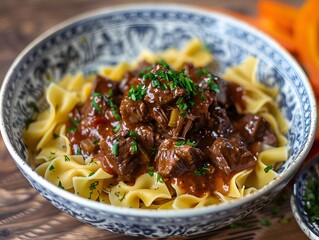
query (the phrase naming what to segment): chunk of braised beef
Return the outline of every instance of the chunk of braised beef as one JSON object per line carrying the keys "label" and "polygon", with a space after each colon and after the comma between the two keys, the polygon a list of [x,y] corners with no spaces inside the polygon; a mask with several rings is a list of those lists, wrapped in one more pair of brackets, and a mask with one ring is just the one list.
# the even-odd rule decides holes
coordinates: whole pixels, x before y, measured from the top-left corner
{"label": "chunk of braised beef", "polygon": [[194,83],[200,83],[202,80],[202,74],[200,74],[200,71],[191,63],[188,63],[184,64],[182,68],[184,68],[186,70],[186,74],[188,75],[190,79],[192,79]]}
{"label": "chunk of braised beef", "polygon": [[171,102],[179,97],[184,95],[185,91],[183,88],[177,86],[176,88],[172,90],[166,89],[162,89],[158,87],[152,87],[152,85],[150,83],[147,88],[147,91],[145,96],[144,97],[144,101],[153,105],[155,105],[160,106],[165,105]]}
{"label": "chunk of braised beef", "polygon": [[166,129],[168,125],[168,117],[163,108],[162,108],[158,106],[151,106],[148,110],[150,119],[156,120],[155,121],[161,128]]}
{"label": "chunk of braised beef", "polygon": [[234,124],[234,125],[236,129],[240,134],[248,143],[259,142],[272,146],[277,146],[278,144],[277,139],[268,122],[261,116],[254,114],[247,114]]}
{"label": "chunk of braised beef", "polygon": [[228,116],[226,109],[218,106],[216,106],[210,109],[210,116],[208,121],[207,122],[207,128],[217,133],[219,135],[217,136],[225,137],[229,135],[233,132],[233,126]]}
{"label": "chunk of braised beef", "polygon": [[[147,73],[144,78],[145,78],[143,83],[147,85],[147,89],[146,94],[144,97],[144,101],[155,106],[162,106],[167,104],[171,102],[179,97],[184,95],[185,93],[185,89],[181,88],[182,87],[177,86],[173,89],[170,88],[170,86],[169,81],[165,78],[163,77],[165,72],[166,74],[168,70],[169,69],[165,69],[162,65],[158,64],[154,66],[154,67],[148,74],[152,75],[151,79]],[[162,74],[159,73],[161,72]]]}
{"label": "chunk of braised beef", "polygon": [[157,171],[164,177],[175,177],[179,176],[188,171],[193,171],[199,167],[206,159],[205,154],[199,149],[186,144],[179,146],[176,145],[178,141],[171,138],[172,139],[167,139],[163,141],[161,145],[159,146],[158,151],[155,157],[155,163]]}
{"label": "chunk of braised beef", "polygon": [[94,153],[95,149],[96,151],[97,145],[98,144],[93,143],[95,142],[91,140],[93,139],[87,138],[85,139],[83,139],[80,143],[80,145],[83,151],[85,151],[85,152],[90,154]]}
{"label": "chunk of braised beef", "polygon": [[120,91],[123,95],[127,95],[128,92],[132,86],[137,87],[142,83],[141,80],[140,75],[141,75],[146,71],[148,71],[153,68],[152,67],[150,64],[145,61],[143,61],[138,64],[138,65],[134,70],[128,71],[124,74],[123,78],[119,83],[118,87]]}
{"label": "chunk of braised beef", "polygon": [[237,138],[228,138],[230,139],[220,137],[216,139],[216,140],[208,150],[207,152],[209,157],[212,164],[226,175],[228,175],[232,172],[236,172],[240,171],[244,169],[253,168],[256,163],[256,159],[254,155],[248,150],[243,142]]}
{"label": "chunk of braised beef", "polygon": [[122,100],[119,110],[121,115],[122,121],[122,122],[127,128],[132,129],[131,124],[133,127],[135,123],[144,122],[148,120],[147,113],[147,108],[144,102],[142,101],[134,101],[127,96],[125,96]]}
{"label": "chunk of braised beef", "polygon": [[217,76],[218,81],[216,81],[218,86],[219,91],[217,95],[216,93],[216,96],[218,104],[224,107],[226,107],[229,103],[229,99],[227,94],[228,88],[228,82],[218,77]]}
{"label": "chunk of braised beef", "polygon": [[235,106],[235,104],[244,110],[246,107],[246,102],[244,98],[245,92],[244,88],[241,86],[235,83],[231,82],[223,82],[227,83],[227,101],[226,107],[228,108],[231,106]]}
{"label": "chunk of braised beef", "polygon": [[187,114],[185,117],[179,116],[178,115],[177,126],[174,128],[172,137],[176,138],[180,137],[185,138],[187,134],[190,130],[192,127],[193,123],[195,119],[196,118],[192,115]]}
{"label": "chunk of braised beef", "polygon": [[[117,176],[119,180],[122,180],[126,182],[132,182],[145,170],[148,165],[150,160],[149,156],[146,152],[141,146],[137,145],[137,149],[133,146],[137,144],[136,140],[131,137],[126,136],[124,137],[117,137],[119,138],[110,137],[100,142],[100,146],[101,150],[98,155],[98,159],[99,159],[104,170],[108,172]],[[116,150],[115,149],[115,145],[117,145]]]}
{"label": "chunk of braised beef", "polygon": [[210,94],[212,93],[206,90],[200,93],[197,93],[195,97],[193,97],[191,101],[194,103],[190,110],[190,114],[192,115],[194,119],[192,129],[194,131],[196,131],[206,126],[208,120],[210,116],[209,109],[211,105],[215,102],[215,94]]}
{"label": "chunk of braised beef", "polygon": [[[80,110],[82,116],[84,117],[91,116],[89,117],[96,116],[103,116],[106,111],[111,109],[110,103],[110,99],[112,99],[112,104],[113,102],[113,95],[117,98],[119,98],[118,85],[118,83],[111,80],[107,78],[97,75],[97,76],[93,82],[91,93],[91,95],[87,100]],[[118,99],[117,100],[118,103],[120,99]]]}
{"label": "chunk of braised beef", "polygon": [[130,71],[126,73],[125,73],[123,78],[119,83],[119,89],[123,95],[127,95],[128,92],[132,86],[136,87],[140,85],[141,83],[135,73]]}
{"label": "chunk of braised beef", "polygon": [[145,149],[149,150],[154,147],[155,139],[155,134],[154,130],[152,126],[148,124],[142,124],[144,125],[137,126],[135,129],[135,131],[138,135],[139,142],[145,147]]}
{"label": "chunk of braised beef", "polygon": [[117,105],[113,100],[114,94],[119,97],[117,86],[117,83],[101,76],[97,76],[94,81],[92,86],[91,95],[82,106],[76,106],[69,115],[69,122],[66,127],[73,130],[67,133],[74,154],[78,154],[79,150],[86,156],[96,152],[99,148],[93,144],[94,142],[113,134],[113,125],[111,125],[119,120],[116,118],[117,110]]}
{"label": "chunk of braised beef", "polygon": [[113,81],[108,78],[97,75],[94,81],[93,82],[92,89],[92,93],[97,92],[98,92],[104,95],[108,95],[110,92],[110,90],[114,91],[114,94],[117,94],[118,84],[117,82]]}

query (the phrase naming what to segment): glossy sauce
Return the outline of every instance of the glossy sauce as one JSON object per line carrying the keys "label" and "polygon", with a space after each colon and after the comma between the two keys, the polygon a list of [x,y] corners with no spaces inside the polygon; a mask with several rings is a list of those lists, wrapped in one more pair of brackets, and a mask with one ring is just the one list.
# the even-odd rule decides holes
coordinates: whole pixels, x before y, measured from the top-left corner
{"label": "glossy sauce", "polygon": [[[165,177],[165,181],[177,185],[187,193],[199,197],[207,193],[213,194],[216,190],[223,194],[227,194],[229,190],[229,180],[237,173],[245,169],[253,169],[255,162],[255,157],[251,157],[249,161],[239,158],[231,161],[239,161],[237,165],[232,162],[227,163],[225,167],[226,171],[214,161],[211,156],[216,156],[212,152],[213,146],[217,139],[225,139],[225,144],[220,147],[218,154],[230,159],[234,151],[248,152],[256,156],[261,149],[263,142],[274,137],[271,134],[262,139],[260,137],[246,142],[241,127],[236,127],[237,122],[244,118],[236,110],[235,103],[242,109],[246,109],[245,92],[243,88],[234,83],[227,83],[215,76],[214,80],[219,86],[220,92],[208,91],[206,86],[201,93],[195,94],[191,99],[192,103],[187,111],[181,112],[188,115],[184,118],[179,117],[180,130],[167,126],[171,111],[178,106],[178,99],[185,95],[185,89],[178,87],[173,90],[168,89],[169,83],[166,79],[161,81],[162,86],[166,84],[168,88],[154,87],[151,80],[138,78],[137,71],[126,74],[125,82],[118,84],[98,76],[93,86],[92,95],[83,106],[77,106],[69,115],[70,119],[67,123],[67,129],[76,129],[76,131],[69,131],[67,135],[70,141],[73,153],[88,156],[93,155],[94,159],[99,160],[104,170],[120,180],[133,184],[136,178],[140,175],[148,172],[148,167],[161,166]],[[133,101],[126,97],[134,85],[136,89],[140,84],[145,84],[146,94],[141,101]],[[185,67],[193,82],[200,85],[203,78],[199,78],[193,65],[186,64]],[[196,143],[196,147],[184,146],[185,150],[180,151],[176,144],[180,141],[186,139]],[[172,159],[166,164],[171,164],[177,158],[181,159],[168,170],[160,164],[172,156]],[[119,153],[112,154],[114,143],[124,141]],[[128,131],[135,132],[142,128],[146,136],[129,136]],[[172,141],[167,148],[160,148],[168,137]],[[156,75],[157,71],[162,71],[163,67],[156,65],[151,71]],[[136,153],[125,141],[131,144],[136,143],[138,147]],[[236,148],[234,138],[238,139],[240,144]],[[260,128],[271,132],[268,125]],[[99,92],[98,97],[92,98],[95,92]],[[158,151],[168,151],[165,154]],[[127,106],[122,105],[126,100]],[[145,142],[150,138],[152,142]],[[154,168],[155,172],[161,168]],[[111,89],[114,94],[109,94]],[[126,114],[121,116],[121,111]],[[105,97],[99,97],[101,93]],[[125,152],[120,151],[125,148]]]}

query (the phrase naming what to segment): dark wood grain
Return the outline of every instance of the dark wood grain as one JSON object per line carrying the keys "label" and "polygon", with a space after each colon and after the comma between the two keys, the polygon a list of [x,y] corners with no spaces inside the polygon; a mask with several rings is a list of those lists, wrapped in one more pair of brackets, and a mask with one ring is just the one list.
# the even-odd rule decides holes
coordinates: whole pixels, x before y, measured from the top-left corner
{"label": "dark wood grain", "polygon": [[[124,240],[141,239],[127,236],[118,235],[86,225],[59,211],[39,195],[28,183],[18,170],[6,149],[2,138],[0,136],[0,239],[120,239]],[[34,39],[42,33],[60,22],[83,12],[119,4],[133,4],[137,1],[129,0],[112,0],[108,1],[88,0],[0,0],[0,82],[2,82],[6,72],[16,56]],[[271,204],[254,214],[249,216],[238,223],[236,228],[229,227],[210,233],[192,238],[183,239],[270,239],[275,240],[306,239],[293,218],[289,205],[290,185]],[[179,0],[175,3],[197,4],[204,6],[224,8],[251,15],[255,14],[256,1],[227,0],[229,1],[216,0],[204,1]],[[260,222],[263,218],[271,221],[271,226],[263,226]],[[284,1],[299,6],[303,0]],[[147,2],[158,2],[156,1],[143,1]]]}

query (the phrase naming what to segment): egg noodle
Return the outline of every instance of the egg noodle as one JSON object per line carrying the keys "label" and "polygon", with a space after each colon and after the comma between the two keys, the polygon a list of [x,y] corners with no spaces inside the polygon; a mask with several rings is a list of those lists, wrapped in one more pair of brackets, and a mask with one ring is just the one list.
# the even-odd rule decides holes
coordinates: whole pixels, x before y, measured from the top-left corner
{"label": "egg noodle", "polygon": [[[108,204],[132,208],[163,209],[178,209],[193,208],[232,201],[254,193],[276,178],[277,174],[275,170],[288,156],[286,145],[287,141],[285,136],[288,126],[275,101],[277,94],[277,89],[269,88],[259,83],[256,75],[258,60],[253,57],[249,57],[239,65],[227,69],[222,77],[225,80],[237,83],[245,89],[245,100],[248,106],[243,110],[239,105],[235,107],[239,113],[253,113],[263,116],[269,123],[278,140],[278,147],[266,147],[257,157],[257,162],[254,170],[246,170],[239,172],[232,177],[229,184],[229,190],[227,195],[217,192],[199,197],[188,194],[176,185],[169,186],[163,181],[158,181],[157,173],[152,174],[146,173],[139,176],[133,185],[115,181],[112,175],[103,170],[100,162],[91,157],[85,158],[81,155],[72,155],[69,141],[67,136],[65,123],[68,119],[68,115],[76,105],[82,104],[90,97],[92,85],[95,76],[85,76],[80,73],[76,75],[67,75],[59,83],[51,83],[45,91],[45,95],[49,108],[38,115],[35,121],[30,124],[23,133],[23,138],[30,151],[29,162],[36,172],[55,185],[79,196]],[[153,54],[149,52],[143,52],[134,64],[130,64],[123,62],[114,67],[102,68],[99,74],[115,81],[120,81],[128,70],[134,69],[139,61],[143,60],[152,63],[160,59],[165,61],[176,70],[180,70],[184,62],[190,62],[196,67],[202,67],[211,64],[214,60],[212,55],[199,40],[191,40],[183,50],[169,49],[157,54]]]}

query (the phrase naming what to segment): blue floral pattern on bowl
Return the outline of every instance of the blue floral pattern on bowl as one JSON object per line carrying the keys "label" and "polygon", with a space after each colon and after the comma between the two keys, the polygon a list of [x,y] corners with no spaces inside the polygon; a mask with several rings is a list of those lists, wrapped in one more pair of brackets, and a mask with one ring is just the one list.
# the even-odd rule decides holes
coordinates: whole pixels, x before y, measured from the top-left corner
{"label": "blue floral pattern on bowl", "polygon": [[[223,227],[257,210],[269,202],[287,183],[297,170],[310,148],[313,140],[316,122],[316,108],[313,93],[305,76],[296,63],[279,46],[257,31],[237,21],[216,13],[207,12],[180,5],[137,5],[107,9],[77,18],[62,24],[33,42],[14,62],[5,79],[1,93],[1,131],[5,142],[18,167],[34,188],[55,206],[82,221],[110,231],[137,236],[158,237],[199,234]],[[171,47],[180,48],[192,38],[200,38],[213,53],[219,65],[220,72],[231,66],[237,65],[249,55],[257,57],[260,61],[258,74],[261,82],[267,85],[280,88],[280,94],[277,100],[290,125],[288,136],[289,144],[289,160],[280,167],[278,179],[253,195],[230,204],[177,211],[155,211],[120,208],[90,201],[66,192],[47,182],[30,168],[25,160],[28,154],[21,137],[21,133],[26,124],[36,113],[32,103],[36,103],[41,110],[45,108],[43,89],[52,81],[58,81],[66,73],[74,73],[80,70],[86,73],[95,72],[100,66],[113,65],[121,61],[132,61],[144,48],[156,52]]]}
{"label": "blue floral pattern on bowl", "polygon": [[300,227],[307,236],[311,239],[319,239],[319,227],[318,223],[309,221],[309,215],[305,209],[306,201],[305,199],[306,191],[309,181],[309,179],[319,179],[319,154],[316,157],[310,160],[307,164],[300,172],[297,177],[293,187],[293,193],[291,197],[291,205],[292,211],[296,220]]}

